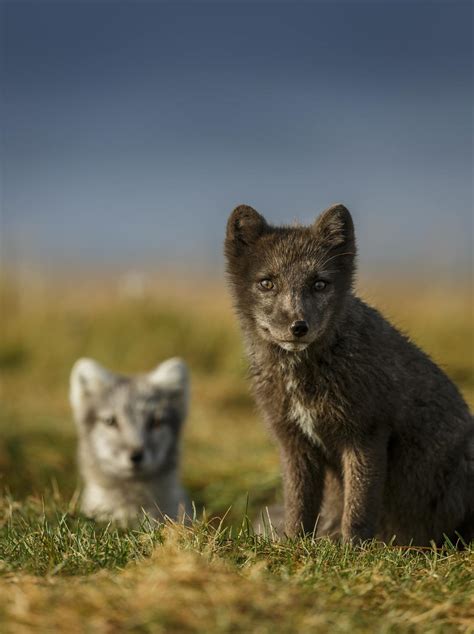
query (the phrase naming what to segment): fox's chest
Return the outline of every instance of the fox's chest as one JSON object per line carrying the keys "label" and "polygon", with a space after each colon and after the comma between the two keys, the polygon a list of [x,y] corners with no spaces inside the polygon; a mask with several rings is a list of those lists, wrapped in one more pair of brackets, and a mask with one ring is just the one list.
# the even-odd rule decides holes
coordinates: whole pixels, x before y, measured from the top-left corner
{"label": "fox's chest", "polygon": [[255,369],[256,394],[261,405],[268,415],[270,424],[279,420],[284,420],[293,425],[307,438],[320,447],[328,454],[332,454],[343,431],[346,414],[346,407],[336,381],[332,377],[323,375],[318,368],[313,368],[309,361],[290,357],[279,362],[260,364]]}
{"label": "fox's chest", "polygon": [[291,421],[298,426],[302,433],[318,446],[325,449],[324,433],[322,435],[318,425],[318,420],[313,411],[302,403],[299,399],[293,398],[290,402],[288,411],[288,415]]}
{"label": "fox's chest", "polygon": [[334,446],[334,434],[338,426],[338,408],[336,402],[336,396],[331,388],[331,384],[322,378],[301,371],[298,365],[290,363],[281,368],[280,377],[280,388],[284,395],[283,404],[284,409],[283,414],[287,420],[296,426],[302,434],[328,453],[333,453],[329,450]]}

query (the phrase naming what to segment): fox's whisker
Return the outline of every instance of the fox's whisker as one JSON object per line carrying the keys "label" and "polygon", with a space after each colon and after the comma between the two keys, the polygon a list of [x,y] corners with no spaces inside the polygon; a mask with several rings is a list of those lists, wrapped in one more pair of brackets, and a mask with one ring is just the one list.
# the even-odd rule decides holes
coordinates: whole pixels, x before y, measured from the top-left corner
{"label": "fox's whisker", "polygon": [[355,253],[353,252],[346,252],[342,253],[336,254],[324,261],[325,262],[319,265],[322,269],[323,268],[331,261],[339,257],[346,256],[350,255],[355,256]]}

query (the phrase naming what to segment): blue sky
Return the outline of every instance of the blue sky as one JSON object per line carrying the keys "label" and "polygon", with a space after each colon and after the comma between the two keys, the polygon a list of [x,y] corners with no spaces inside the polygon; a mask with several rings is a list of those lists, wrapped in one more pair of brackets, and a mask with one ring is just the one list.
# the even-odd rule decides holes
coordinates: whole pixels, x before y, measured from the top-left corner
{"label": "blue sky", "polygon": [[472,234],[472,5],[468,2],[353,2],[127,2],[3,2],[1,6],[2,50],[2,226],[5,257],[53,266],[83,262],[94,265],[135,266],[198,261],[222,267],[222,242],[227,216],[237,203],[250,203],[273,222],[310,221],[331,202],[342,201],[354,212],[363,270],[403,267],[455,276],[468,271]]}

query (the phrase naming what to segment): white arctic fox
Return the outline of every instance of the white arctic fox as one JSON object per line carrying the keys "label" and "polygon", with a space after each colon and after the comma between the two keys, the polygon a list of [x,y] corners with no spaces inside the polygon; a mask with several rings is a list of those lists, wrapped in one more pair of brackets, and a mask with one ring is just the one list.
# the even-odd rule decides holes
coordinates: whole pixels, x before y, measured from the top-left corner
{"label": "white arctic fox", "polygon": [[104,368],[94,360],[83,358],[74,363],[70,380],[70,399],[79,436],[78,458],[80,471],[84,484],[81,507],[83,513],[100,520],[114,520],[125,525],[137,519],[144,511],[153,518],[162,519],[166,516],[176,519],[190,512],[188,498],[179,480],[179,445],[181,429],[187,413],[189,386],[188,372],[185,363],[177,358],[168,359],[150,373],[132,377],[118,375]]}

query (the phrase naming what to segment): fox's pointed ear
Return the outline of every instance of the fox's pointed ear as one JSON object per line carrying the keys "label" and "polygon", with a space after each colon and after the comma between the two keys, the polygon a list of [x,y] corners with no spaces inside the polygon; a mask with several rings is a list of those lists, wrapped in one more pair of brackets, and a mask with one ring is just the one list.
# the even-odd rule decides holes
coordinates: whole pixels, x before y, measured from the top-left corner
{"label": "fox's pointed ear", "polygon": [[85,358],[80,358],[73,366],[70,377],[70,401],[74,410],[79,410],[83,405],[85,400],[89,397],[102,391],[113,383],[116,377],[113,373],[106,369],[93,359]]}
{"label": "fox's pointed ear", "polygon": [[225,247],[226,255],[238,253],[246,247],[252,244],[264,233],[268,230],[268,225],[264,217],[251,207],[246,205],[240,205],[234,209],[228,220],[226,234]]}
{"label": "fox's pointed ear", "polygon": [[147,376],[148,381],[154,386],[168,391],[178,397],[184,410],[186,410],[189,398],[189,372],[186,363],[178,357],[174,357],[167,360],[160,364],[151,372]]}
{"label": "fox's pointed ear", "polygon": [[165,388],[180,390],[187,388],[189,381],[188,371],[186,363],[181,358],[173,357],[161,363],[147,375],[148,380],[151,384]]}
{"label": "fox's pointed ear", "polygon": [[312,227],[312,229],[319,241],[330,249],[344,249],[351,255],[355,255],[355,237],[354,226],[351,214],[345,206],[341,204],[335,204],[328,208],[317,218]]}

